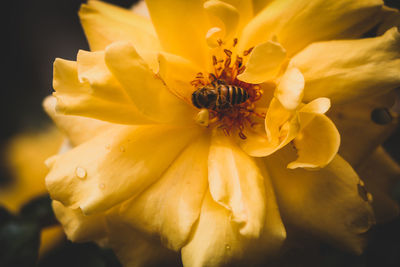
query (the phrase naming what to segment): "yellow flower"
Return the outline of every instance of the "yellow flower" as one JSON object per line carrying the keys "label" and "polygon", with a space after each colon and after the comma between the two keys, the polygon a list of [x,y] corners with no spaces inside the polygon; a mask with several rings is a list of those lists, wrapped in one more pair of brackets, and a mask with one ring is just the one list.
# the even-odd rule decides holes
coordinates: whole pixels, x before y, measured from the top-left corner
{"label": "yellow flower", "polygon": [[[9,168],[13,178],[9,185],[0,188],[0,204],[16,215],[22,206],[34,198],[46,194],[45,181],[44,179],[48,171],[44,163],[45,159],[57,152],[60,148],[63,140],[62,136],[58,130],[53,127],[43,132],[37,133],[26,133],[18,135],[12,138],[5,151],[5,156],[6,164]],[[64,238],[62,230],[59,225],[45,227],[41,232],[39,255],[42,255],[48,251]]]}
{"label": "yellow flower", "polygon": [[[74,241],[93,240],[112,248],[125,266],[137,266],[176,260],[181,251],[183,266],[219,266],[234,260],[258,261],[279,250],[286,237],[286,226],[309,233],[358,253],[363,249],[362,236],[375,221],[371,203],[372,197],[350,164],[337,154],[341,138],[334,124],[325,114],[333,103],[331,116],[345,134],[340,150],[356,168],[376,149],[395,124],[377,127],[369,119],[370,109],[382,104],[392,105],[383,95],[400,85],[400,35],[396,28],[388,29],[383,35],[373,38],[355,39],[381,22],[388,12],[397,17],[397,11],[385,9],[381,0],[306,1],[290,0],[261,1],[177,0],[164,1],[148,0],[147,4],[151,20],[128,11],[97,1],[91,1],[82,6],[79,15],[92,52],[79,51],[76,62],[58,59],[54,63],[54,96],[45,99],[45,108],[56,123],[68,136],[73,147],[70,151],[55,156],[46,161],[50,169],[46,182],[57,218],[61,221],[69,238]],[[350,107],[358,105],[364,108],[357,110]],[[362,130],[362,137],[353,135]]]}

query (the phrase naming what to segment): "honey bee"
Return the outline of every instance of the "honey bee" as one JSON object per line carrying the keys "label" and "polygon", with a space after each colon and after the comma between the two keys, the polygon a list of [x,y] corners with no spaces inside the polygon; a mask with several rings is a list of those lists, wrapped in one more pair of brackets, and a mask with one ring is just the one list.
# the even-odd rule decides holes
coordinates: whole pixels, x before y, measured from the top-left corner
{"label": "honey bee", "polygon": [[193,105],[200,109],[204,108],[216,111],[225,110],[234,106],[244,103],[249,97],[248,92],[244,89],[240,87],[232,85],[226,85],[222,80],[217,80],[211,84],[204,87],[198,89],[192,93],[192,101]]}

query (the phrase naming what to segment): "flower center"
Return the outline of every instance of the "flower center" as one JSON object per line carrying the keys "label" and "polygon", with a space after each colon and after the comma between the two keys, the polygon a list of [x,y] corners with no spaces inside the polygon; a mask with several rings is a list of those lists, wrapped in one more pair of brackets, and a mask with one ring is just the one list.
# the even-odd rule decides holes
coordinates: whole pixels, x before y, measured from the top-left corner
{"label": "flower center", "polygon": [[245,70],[244,59],[249,55],[253,48],[251,48],[243,52],[242,56],[233,52],[237,43],[237,39],[234,39],[232,49],[224,48],[223,43],[219,42],[218,55],[213,55],[212,59],[214,71],[206,75],[199,72],[191,83],[196,89],[192,95],[192,101],[193,105],[200,109],[198,117],[198,122],[203,126],[215,125],[223,130],[226,135],[229,135],[231,131],[238,129],[238,135],[243,139],[247,139],[243,132],[246,125],[254,126],[253,116],[265,118],[265,114],[256,112],[254,103],[262,97],[262,91],[259,85],[246,83],[237,79],[237,76]]}

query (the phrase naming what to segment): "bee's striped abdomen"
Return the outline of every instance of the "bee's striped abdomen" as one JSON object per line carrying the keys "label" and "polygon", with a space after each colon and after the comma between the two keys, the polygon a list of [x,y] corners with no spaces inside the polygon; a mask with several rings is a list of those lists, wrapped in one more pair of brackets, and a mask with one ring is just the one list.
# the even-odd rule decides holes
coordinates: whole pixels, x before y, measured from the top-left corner
{"label": "bee's striped abdomen", "polygon": [[229,85],[227,91],[228,92],[227,97],[226,96],[228,102],[232,105],[236,105],[244,103],[248,98],[249,100],[249,96],[246,90],[240,87]]}
{"label": "bee's striped abdomen", "polygon": [[249,97],[249,96],[246,90],[242,88],[236,86],[230,85],[220,85],[216,88],[217,90],[217,95],[218,95],[217,99],[216,108],[221,109],[226,109],[232,107],[232,106],[244,103]]}
{"label": "bee's striped abdomen", "polygon": [[204,87],[197,90],[193,92],[192,97],[192,102],[195,107],[200,108],[205,108],[213,110],[225,110],[234,106],[241,104],[245,102],[249,99],[249,95],[246,90],[240,87],[232,85],[219,84],[214,87]]}

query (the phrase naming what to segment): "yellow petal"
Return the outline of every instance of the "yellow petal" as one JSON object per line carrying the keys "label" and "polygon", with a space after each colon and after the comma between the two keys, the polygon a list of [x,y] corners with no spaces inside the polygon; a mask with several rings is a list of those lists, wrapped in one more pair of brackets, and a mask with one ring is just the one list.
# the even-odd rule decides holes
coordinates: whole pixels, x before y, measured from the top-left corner
{"label": "yellow petal", "polygon": [[395,119],[391,122],[385,125],[381,125],[376,123],[371,120],[371,113],[374,109],[381,108],[386,108],[391,109],[397,96],[395,92],[394,92],[377,97],[371,97],[363,100],[341,105],[334,105],[328,114],[338,129],[341,136],[341,144],[339,152],[352,166],[356,167],[381,144],[385,140],[390,136],[397,127],[397,120]]}
{"label": "yellow petal", "polygon": [[107,99],[109,101],[127,104],[133,104],[128,95],[115,78],[110,71],[107,66],[105,62],[105,55],[104,51],[91,52],[80,50],[77,56],[77,64],[78,80],[82,83],[87,82],[99,98]]}
{"label": "yellow petal", "polygon": [[164,247],[159,240],[153,238],[134,229],[130,226],[120,221],[118,217],[114,218],[114,216],[107,215],[108,245],[112,248],[119,260],[124,266],[131,267],[165,266],[180,266],[179,257],[176,253]]}
{"label": "yellow petal", "polygon": [[300,104],[302,102],[304,86],[304,78],[301,72],[296,68],[289,68],[283,75],[281,78],[275,91],[275,96],[285,108],[289,110],[293,110],[297,108]]}
{"label": "yellow petal", "polygon": [[29,132],[18,135],[12,138],[4,149],[4,163],[9,170],[14,179],[9,184],[0,186],[0,204],[9,210],[14,213],[18,213],[21,206],[27,203],[33,198],[37,197],[46,193],[44,178],[48,171],[44,163],[45,159],[57,153],[64,139],[63,135],[56,128],[46,128],[41,132]]}
{"label": "yellow petal", "polygon": [[253,13],[256,15],[265,8],[268,4],[272,2],[274,0],[252,0],[253,9]]}
{"label": "yellow petal", "polygon": [[57,128],[61,131],[66,135],[73,146],[76,146],[82,143],[87,141],[95,136],[100,133],[112,127],[112,124],[102,121],[85,117],[78,116],[74,116],[62,115],[56,112],[56,105],[57,99],[53,96],[49,96],[44,99],[43,105],[45,110],[57,126]]}
{"label": "yellow petal", "polygon": [[144,0],[140,0],[134,4],[133,5],[130,10],[134,13],[144,17],[146,18],[150,18],[150,15],[147,6],[146,2]]}
{"label": "yellow petal", "polygon": [[266,219],[267,228],[266,226],[265,236],[259,239],[252,239],[246,238],[239,233],[239,225],[231,219],[231,212],[218,204],[214,201],[208,192],[203,202],[201,213],[197,227],[190,241],[182,250],[182,261],[184,266],[197,267],[206,266],[210,267],[225,266],[230,266],[229,263],[234,263],[238,266],[263,266],[261,265],[256,265],[264,262],[273,248],[277,251],[281,245],[286,234],[279,216],[279,212],[276,206],[270,206],[271,202],[268,202],[266,214],[270,216]]}
{"label": "yellow petal", "polygon": [[399,215],[400,211],[399,204],[391,198],[394,189],[396,185],[400,180],[400,166],[386,153],[382,147],[378,147],[372,154],[357,170],[358,172],[365,182],[367,190],[371,192],[373,199],[372,205],[376,218],[379,223],[388,221],[395,218]]}
{"label": "yellow petal", "polygon": [[270,141],[273,143],[279,144],[279,148],[285,145],[292,140],[298,132],[299,128],[298,116],[296,111],[292,111],[285,109],[278,99],[273,98],[268,109],[265,120],[265,126],[267,135]]}
{"label": "yellow petal", "polygon": [[181,56],[190,60],[201,66],[206,66],[207,54],[207,46],[205,38],[207,32],[209,28],[208,20],[203,8],[203,0],[197,0],[186,1],[176,0],[148,0],[147,3],[152,21],[155,27],[164,51]]}
{"label": "yellow petal", "polygon": [[186,122],[193,122],[195,110],[192,105],[189,105],[174,95],[167,89],[162,80],[151,71],[146,64],[140,57],[132,45],[125,42],[118,42],[107,47],[105,60],[107,65],[112,73],[125,89],[128,94],[137,107],[143,114],[160,122],[179,123]]}
{"label": "yellow petal", "polygon": [[314,1],[282,0],[275,0],[259,13],[244,29],[239,46],[242,49],[246,49],[257,44],[271,39],[275,34],[278,40],[288,51],[289,56],[294,54],[313,42],[324,40],[358,37],[370,28],[374,26],[368,23],[372,17],[380,12],[383,2],[379,0],[354,1],[352,0],[334,1],[318,0]]}
{"label": "yellow petal", "polygon": [[225,2],[233,6],[237,10],[239,11],[239,16],[240,14],[239,21],[239,26],[238,24],[239,31],[252,19],[253,15],[253,5],[252,1],[232,0],[223,0],[223,2]]}
{"label": "yellow petal", "polygon": [[323,42],[312,44],[293,58],[291,63],[300,69],[306,80],[304,100],[309,101],[315,98],[323,96],[328,97],[335,103],[350,101],[364,97],[385,93],[389,90],[400,86],[400,34],[396,28],[392,28],[382,36],[378,37],[356,40],[350,40]]}
{"label": "yellow petal", "polygon": [[194,224],[198,218],[205,193],[208,188],[207,172],[207,162],[209,147],[209,138],[202,137],[188,146],[182,154],[177,158],[156,183],[139,196],[123,204],[119,212],[120,220],[132,225],[136,229],[154,235],[160,235],[166,246],[174,250],[179,250],[186,242]]}
{"label": "yellow petal", "polygon": [[[340,143],[340,136],[338,131],[333,123],[326,115],[316,114],[299,133],[293,141],[297,150],[298,158],[294,161],[288,164],[288,169],[303,168],[308,168],[325,167],[334,158],[338,151]],[[300,120],[300,124],[302,124],[302,118],[305,114],[301,112],[299,113]]]}
{"label": "yellow petal", "polygon": [[390,8],[386,6],[384,6],[382,10],[382,21],[377,31],[377,34],[380,35],[384,34],[385,32],[395,26],[399,27],[400,25],[400,12],[399,10],[394,8]]}
{"label": "yellow petal", "polygon": [[307,104],[301,108],[301,112],[306,113],[314,113],[323,114],[327,112],[331,106],[330,101],[328,98],[317,98]]}
{"label": "yellow petal", "polygon": [[57,98],[56,110],[63,114],[85,116],[117,123],[132,124],[155,123],[141,114],[140,114],[135,106],[121,102],[117,102],[109,101],[109,99],[97,95],[97,92],[91,88],[89,82],[80,82],[78,78],[77,67],[77,63],[76,62],[59,59],[56,59],[54,63],[54,71],[53,86],[56,92],[52,94]]}
{"label": "yellow petal", "polygon": [[[140,193],[157,180],[195,134],[197,129],[162,126],[143,126],[139,127],[127,126],[119,126],[101,134],[87,142],[80,145],[56,158],[46,179],[46,184],[52,198],[61,202],[66,206],[77,209],[79,206],[85,214],[106,210],[111,207]],[[150,149],[155,147],[157,143],[156,149]]]}
{"label": "yellow petal", "polygon": [[[233,37],[236,33],[240,17],[239,12],[235,7],[229,4],[222,1],[216,0],[209,0],[204,3],[204,8],[207,14],[212,18],[216,17],[218,19],[217,23],[222,23],[221,27],[218,28],[224,29],[225,34],[223,40],[225,40]],[[221,26],[216,24],[215,26]]]}
{"label": "yellow petal", "polygon": [[93,51],[103,50],[110,44],[117,41],[127,41],[132,42],[140,55],[145,59],[148,64],[156,59],[154,54],[148,53],[152,51],[156,52],[161,50],[159,42],[156,36],[156,33],[149,19],[139,16],[128,10],[123,9],[116,6],[99,1],[91,0],[87,4],[83,4],[79,12],[80,19],[91,49]]}
{"label": "yellow petal", "polygon": [[278,73],[281,66],[286,57],[286,50],[278,43],[270,41],[258,45],[254,48],[246,65],[245,71],[237,77],[239,80],[244,81],[248,83],[258,84],[266,81],[274,79]]}
{"label": "yellow petal", "polygon": [[244,256],[245,238],[238,234],[239,226],[236,222],[231,220],[230,215],[230,211],[214,202],[209,192],[205,197],[202,208],[200,217],[197,228],[191,240],[186,246],[182,248],[182,261],[184,266],[197,267],[205,266],[212,267],[220,266],[227,263],[234,258],[240,258]]}
{"label": "yellow petal", "polygon": [[299,119],[296,111],[290,111],[284,108],[280,102],[275,98],[273,98],[268,109],[265,120],[265,128],[261,123],[252,127],[245,128],[243,132],[247,138],[245,140],[237,139],[237,141],[242,149],[251,156],[256,157],[264,157],[273,153],[289,143],[296,137],[300,129]]}
{"label": "yellow petal", "polygon": [[302,169],[290,170],[284,167],[297,156],[289,145],[268,157],[264,159],[276,190],[279,207],[283,218],[294,227],[331,242],[358,253],[362,252],[363,243],[362,236],[374,223],[374,215],[370,204],[364,194],[360,194],[359,190],[361,181],[350,165],[338,155],[324,168],[317,171],[310,171]]}
{"label": "yellow petal", "polygon": [[258,237],[261,233],[265,218],[265,194],[262,175],[254,161],[233,142],[220,131],[215,130],[212,139],[208,164],[209,173],[208,176],[211,195],[215,201],[223,206],[228,210],[232,212],[232,220],[239,225],[241,234],[248,237]]}
{"label": "yellow petal", "polygon": [[201,72],[201,69],[188,60],[178,56],[166,53],[160,53],[158,58],[159,62],[159,74],[160,76],[166,84],[169,90],[170,90],[176,95],[191,105],[192,105],[191,98],[192,93],[196,88],[189,83],[195,79],[197,73]]}
{"label": "yellow petal", "polygon": [[106,237],[106,226],[105,215],[101,213],[93,215],[84,215],[80,209],[73,209],[65,207],[61,203],[57,201],[53,201],[52,206],[57,220],[61,223],[68,238],[70,240],[74,242],[85,242],[89,241],[100,240]]}

